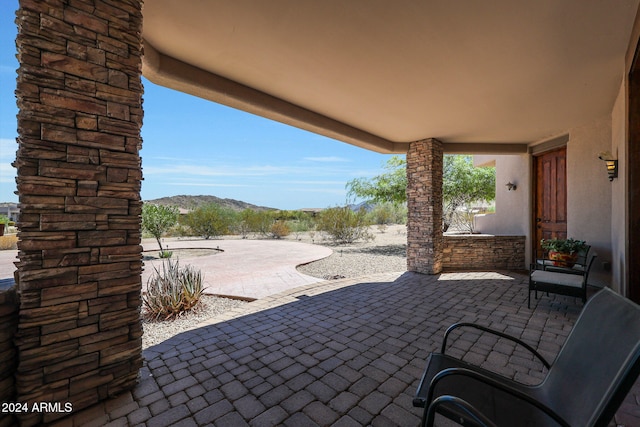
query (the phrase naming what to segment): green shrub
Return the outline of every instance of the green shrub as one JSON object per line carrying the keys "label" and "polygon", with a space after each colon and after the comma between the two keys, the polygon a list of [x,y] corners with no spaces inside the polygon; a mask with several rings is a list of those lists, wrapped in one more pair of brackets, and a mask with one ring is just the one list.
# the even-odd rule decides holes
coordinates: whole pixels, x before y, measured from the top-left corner
{"label": "green shrub", "polygon": [[167,259],[172,257],[174,251],[164,250],[160,252],[159,255],[160,258],[167,258]]}
{"label": "green shrub", "polygon": [[185,225],[189,226],[194,233],[206,239],[213,237],[217,237],[222,235],[229,234],[235,222],[236,213],[231,209],[223,207],[214,203],[212,203],[197,208],[187,214],[184,220]]}
{"label": "green shrub", "polygon": [[264,236],[270,236],[272,226],[275,221],[274,215],[268,211],[258,211],[250,209],[245,209],[240,215],[245,228],[247,231]]}
{"label": "green shrub", "polygon": [[358,240],[371,240],[373,237],[368,230],[370,223],[367,218],[366,210],[362,209],[356,212],[348,207],[336,207],[324,210],[320,213],[317,222],[317,229],[327,234],[332,241],[339,244],[352,243]]}
{"label": "green shrub", "polygon": [[181,269],[178,261],[173,262],[169,259],[163,260],[161,269],[154,267],[154,271],[147,283],[147,292],[143,296],[144,314],[147,318],[155,320],[167,320],[178,316],[183,313],[192,309],[197,306],[203,293],[203,276],[199,270],[189,265]]}
{"label": "green shrub", "polygon": [[401,224],[406,224],[407,210],[406,204],[386,202],[382,202],[375,205],[368,215],[369,219],[372,224],[380,225]]}
{"label": "green shrub", "polygon": [[292,220],[288,221],[287,224],[292,233],[294,233],[296,240],[300,240],[301,234],[308,231],[312,231],[315,227],[315,224],[312,217],[307,214],[303,214],[306,216],[301,216],[300,219]]}

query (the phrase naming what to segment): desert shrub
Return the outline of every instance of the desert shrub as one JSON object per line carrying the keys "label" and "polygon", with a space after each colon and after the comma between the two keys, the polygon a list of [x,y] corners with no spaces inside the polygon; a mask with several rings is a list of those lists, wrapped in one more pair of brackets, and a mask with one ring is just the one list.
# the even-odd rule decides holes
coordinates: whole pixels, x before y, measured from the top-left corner
{"label": "desert shrub", "polygon": [[237,219],[234,224],[233,228],[234,233],[241,236],[244,239],[248,238],[249,235],[252,231],[249,222],[245,220],[244,215],[244,211],[239,213]]}
{"label": "desert shrub", "polygon": [[348,207],[336,207],[324,210],[320,213],[317,222],[317,229],[327,234],[332,241],[339,244],[350,243],[359,240],[369,240],[374,237],[369,233],[368,228],[370,224],[365,210],[354,211]]}
{"label": "desert shrub", "polygon": [[271,229],[271,234],[273,238],[279,239],[286,236],[290,234],[290,230],[286,222],[282,221],[283,220],[278,220],[273,223]]}
{"label": "desert shrub", "polygon": [[373,224],[382,225],[387,225],[393,223],[393,209],[392,204],[388,203],[378,203],[374,207],[368,215],[369,219]]}
{"label": "desert shrub", "polygon": [[18,239],[16,235],[3,235],[5,236],[0,236],[0,250],[10,250],[17,249],[17,243]]}
{"label": "desert shrub", "polygon": [[276,220],[281,220],[289,222],[294,221],[306,220],[311,217],[308,213],[298,210],[280,210],[278,211],[271,211],[271,215],[272,214]]}
{"label": "desert shrub", "polygon": [[306,214],[306,216],[295,220],[291,220],[286,223],[293,234],[294,233],[296,239],[300,241],[300,235],[305,232],[311,231],[315,228],[315,224],[312,217]]}
{"label": "desert shrub", "polygon": [[168,237],[178,237],[197,236],[193,230],[187,225],[185,223],[184,214],[179,220],[178,224],[168,231],[165,235]]}
{"label": "desert shrub", "polygon": [[275,221],[274,214],[268,211],[258,211],[250,209],[246,209],[239,214],[247,232],[251,232],[263,236],[268,236],[271,232],[271,228]]}
{"label": "desert shrub", "polygon": [[406,224],[407,212],[406,204],[385,202],[383,202],[375,205],[371,211],[368,214],[369,219],[372,224],[380,225],[401,224]]}
{"label": "desert shrub", "polygon": [[147,318],[155,320],[166,320],[174,318],[196,307],[203,293],[203,276],[200,270],[188,265],[181,269],[178,261],[173,262],[170,258],[163,261],[161,269],[154,267],[154,271],[147,283],[147,292],[143,296],[144,314]]}
{"label": "desert shrub", "polygon": [[395,224],[406,224],[407,222],[408,208],[406,203],[404,204],[392,204],[392,210],[393,214],[392,223]]}
{"label": "desert shrub", "polygon": [[236,220],[236,214],[232,209],[223,207],[214,203],[201,206],[193,210],[186,215],[184,219],[184,224],[191,228],[194,234],[202,237],[208,239],[230,233]]}
{"label": "desert shrub", "polygon": [[177,223],[179,215],[179,211],[177,207],[171,206],[164,206],[144,203],[142,210],[142,226],[143,230],[152,235],[156,240],[159,246],[160,250],[162,250],[161,237],[165,233]]}

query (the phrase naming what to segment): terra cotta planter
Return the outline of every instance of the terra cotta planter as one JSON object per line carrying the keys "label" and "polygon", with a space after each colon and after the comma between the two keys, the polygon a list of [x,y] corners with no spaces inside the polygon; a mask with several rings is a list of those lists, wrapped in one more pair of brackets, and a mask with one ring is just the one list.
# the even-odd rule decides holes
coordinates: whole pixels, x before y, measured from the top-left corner
{"label": "terra cotta planter", "polygon": [[553,261],[553,265],[559,267],[564,267],[569,268],[573,267],[577,260],[578,256],[577,252],[571,254],[567,253],[563,253],[554,251],[549,251],[548,255],[549,259]]}

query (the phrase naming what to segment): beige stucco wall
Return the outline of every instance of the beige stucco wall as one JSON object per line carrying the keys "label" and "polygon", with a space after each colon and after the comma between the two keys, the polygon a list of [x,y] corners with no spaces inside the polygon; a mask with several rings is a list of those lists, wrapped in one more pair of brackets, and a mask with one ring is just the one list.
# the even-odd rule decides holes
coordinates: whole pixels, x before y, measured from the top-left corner
{"label": "beige stucco wall", "polygon": [[611,218],[612,184],[608,179],[605,163],[597,158],[599,153],[611,149],[611,116],[607,115],[596,121],[570,130],[567,148],[567,236],[575,238],[585,240],[592,245],[592,250],[598,254],[598,259],[594,264],[590,280],[591,284],[611,285],[611,271],[606,271],[602,263],[611,263],[612,258],[611,243]]}
{"label": "beige stucco wall", "polygon": [[[625,194],[619,179],[609,183],[604,162],[598,159],[598,152],[609,150],[615,154],[617,150],[612,138],[623,147],[624,126],[623,113],[618,101],[613,115],[607,115],[596,121],[570,130],[567,145],[567,211],[568,217],[567,232],[569,237],[586,240],[598,254],[598,260],[594,264],[590,283],[603,286],[618,283],[624,269],[624,233],[624,210],[619,200]],[[526,265],[531,262],[531,214],[532,210],[531,155],[505,155],[501,156],[474,156],[474,164],[485,165],[495,162],[496,170],[496,213],[476,217],[476,230],[482,233],[500,235],[523,235],[527,237],[526,252]],[[517,183],[517,191],[507,191],[504,185],[508,182]],[[612,236],[621,236],[615,240],[616,248],[612,250]],[[608,263],[611,269],[605,269],[604,263]],[[612,280],[612,268],[617,280]]]}
{"label": "beige stucco wall", "polygon": [[626,165],[626,127],[627,121],[626,80],[621,85],[611,116],[612,125],[611,134],[612,132],[611,153],[617,156],[619,169],[618,174],[619,178],[614,180],[611,184],[611,240],[612,248],[611,259],[613,288],[624,295],[628,293],[628,278],[626,265],[627,241],[625,237],[627,233],[627,211],[626,196],[627,192]]}
{"label": "beige stucco wall", "polygon": [[[494,156],[485,155],[481,156],[474,156],[474,162],[475,166],[486,165],[495,162],[496,172],[496,198],[495,202],[496,208],[495,213],[476,216],[476,231],[486,234],[501,235],[515,235],[526,236],[525,253],[525,265],[529,265],[531,257],[530,252],[531,243],[530,238],[530,226],[531,196],[529,183],[530,179],[530,166],[529,155],[508,155]],[[516,184],[517,190],[508,191],[504,185],[509,182]]]}

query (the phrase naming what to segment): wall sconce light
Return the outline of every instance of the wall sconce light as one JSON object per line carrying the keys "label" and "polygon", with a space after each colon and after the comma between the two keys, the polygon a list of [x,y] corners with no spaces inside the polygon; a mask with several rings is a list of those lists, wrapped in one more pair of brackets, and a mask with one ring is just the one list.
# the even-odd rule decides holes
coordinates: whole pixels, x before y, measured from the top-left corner
{"label": "wall sconce light", "polygon": [[618,160],[614,158],[610,151],[607,151],[599,153],[598,158],[601,160],[605,161],[608,175],[609,181],[613,181],[613,179],[618,177]]}
{"label": "wall sconce light", "polygon": [[509,182],[504,186],[506,187],[508,191],[515,191],[517,189],[517,185],[511,182]]}

